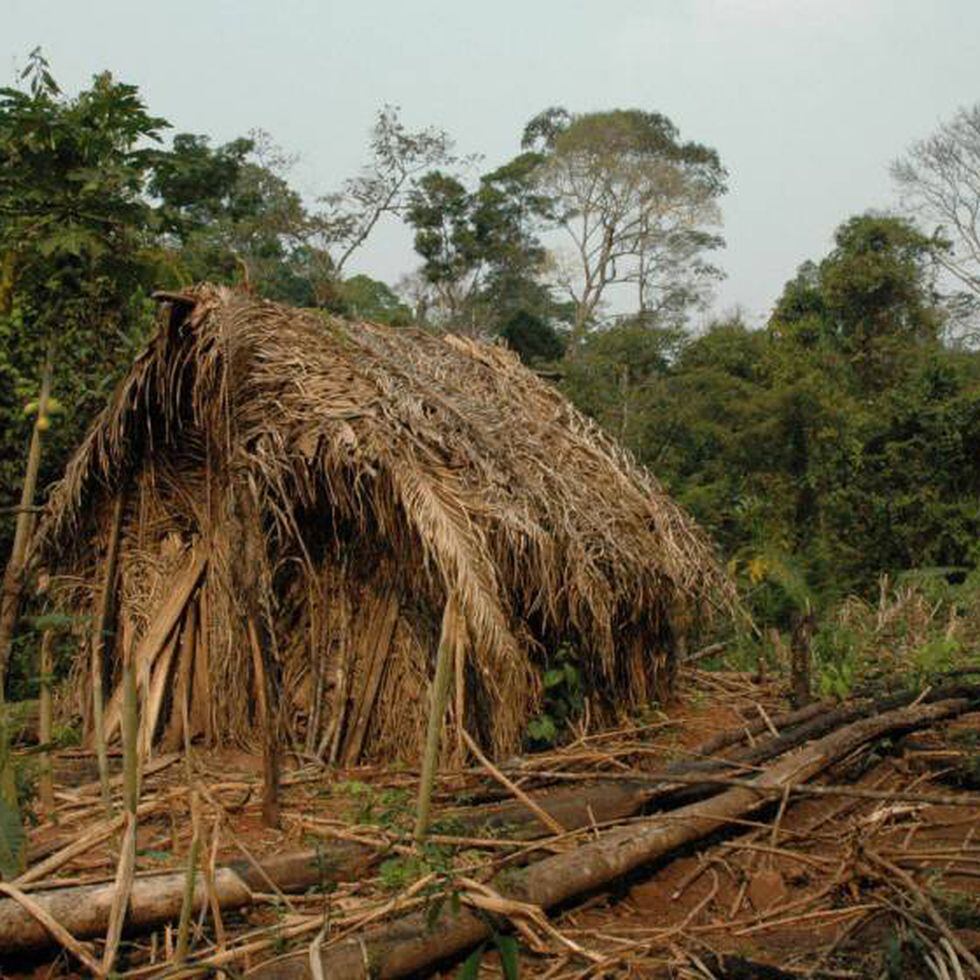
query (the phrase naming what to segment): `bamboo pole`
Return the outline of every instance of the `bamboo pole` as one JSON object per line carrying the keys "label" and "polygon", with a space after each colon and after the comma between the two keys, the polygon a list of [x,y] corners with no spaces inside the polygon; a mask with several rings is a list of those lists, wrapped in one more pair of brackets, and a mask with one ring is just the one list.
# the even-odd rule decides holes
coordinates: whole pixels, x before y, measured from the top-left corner
{"label": "bamboo pole", "polygon": [[120,845],[120,852],[107,930],[103,964],[106,974],[110,971],[120,942],[132,891],[135,868],[138,822],[139,773],[138,737],[139,733],[136,670],[128,622],[124,621],[122,633],[123,661],[123,706],[121,722],[123,757],[123,798],[125,813],[125,830]]}
{"label": "bamboo pole", "polygon": [[42,433],[46,430],[48,422],[47,410],[50,398],[53,367],[52,352],[49,348],[43,369],[37,413],[29,448],[16,523],[14,542],[5,571],[0,599],[0,706],[4,701],[4,693],[12,638],[19,610],[28,545],[33,524],[34,500],[41,457]]}
{"label": "bamboo pole", "polygon": [[450,594],[445,604],[437,653],[434,678],[430,690],[428,726],[421,771],[414,836],[417,843],[421,844],[425,838],[430,817],[432,791],[438,766],[442,726],[448,699],[450,677],[453,668],[455,650],[459,642],[459,614],[455,594]]}
{"label": "bamboo pole", "polygon": [[[223,912],[249,905],[252,891],[301,892],[331,882],[365,879],[386,853],[366,844],[337,840],[313,849],[281,854],[262,860],[259,868],[244,859],[214,870],[212,894]],[[553,791],[537,799],[541,807],[570,830],[618,822],[638,813],[659,788],[703,778],[695,763],[681,761],[632,781],[611,781]],[[68,885],[32,892],[35,900],[76,937],[83,939],[105,936],[114,884]],[[975,706],[980,690],[976,685],[935,690],[930,695],[943,703],[934,715],[918,706],[911,712],[894,711],[894,707],[910,703],[911,693],[878,705],[864,701],[865,720],[853,727],[854,717],[839,717],[838,725],[848,725],[849,737],[872,739],[898,723],[908,726],[926,725],[962,709],[950,697],[967,699]],[[148,929],[178,918],[187,875],[182,870],[135,878],[129,905],[129,928]],[[475,831],[487,827],[505,828],[509,840],[537,839],[541,836],[540,822],[523,804],[513,801],[480,808],[462,818],[465,826]],[[37,948],[49,941],[46,931],[17,904],[0,899],[0,955]],[[121,814],[75,841],[66,849],[33,867],[15,883],[22,888],[47,879],[72,857],[82,854],[123,827],[125,816]],[[816,745],[836,745],[836,752],[848,748],[841,741],[833,742],[843,728],[802,751],[785,757],[791,768],[792,793],[880,798],[876,793],[851,787],[801,784],[807,770],[794,771]],[[749,794],[760,804],[784,793],[786,782],[745,779],[723,781]],[[797,746],[786,742],[792,720],[805,721],[816,710],[812,705],[805,710],[772,717],[784,734],[769,741],[774,757]],[[969,798],[882,791],[880,797],[970,806]],[[694,814],[714,813],[714,799],[659,816],[665,826],[682,823]],[[745,732],[734,728],[723,738],[716,736],[691,749],[694,758],[704,755],[712,745],[735,743]],[[195,887],[195,911],[209,900],[200,880]],[[164,802],[143,803],[140,815],[158,812]],[[420,924],[420,933],[427,933],[426,923]],[[572,863],[575,851],[566,855]],[[877,727],[884,717],[884,728]]]}
{"label": "bamboo pole", "polygon": [[135,869],[137,821],[135,815],[127,810],[125,814],[125,830],[123,835],[108,920],[102,964],[103,971],[107,976],[111,973],[121,940],[134,879]]}
{"label": "bamboo pole", "polygon": [[105,640],[112,608],[122,519],[125,505],[125,493],[121,490],[115,498],[106,554],[103,581],[92,639],[90,664],[93,714],[93,733],[98,763],[100,784],[103,802],[108,815],[112,810],[104,715],[104,660]]}

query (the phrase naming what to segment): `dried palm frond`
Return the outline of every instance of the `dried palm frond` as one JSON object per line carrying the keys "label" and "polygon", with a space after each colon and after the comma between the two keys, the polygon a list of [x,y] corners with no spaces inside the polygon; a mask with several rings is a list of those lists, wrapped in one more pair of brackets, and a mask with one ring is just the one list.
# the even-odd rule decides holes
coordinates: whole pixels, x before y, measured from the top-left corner
{"label": "dried palm frond", "polygon": [[[204,285],[164,309],[157,334],[136,361],[69,464],[43,515],[34,555],[81,600],[80,582],[95,581],[99,546],[113,489],[125,481],[137,488],[125,520],[121,601],[143,630],[184,550],[199,536],[212,554],[203,586],[209,614],[200,629],[214,703],[210,707],[213,738],[238,738],[248,731],[252,708],[245,694],[253,683],[242,630],[243,601],[261,610],[273,636],[294,738],[312,749],[332,725],[341,738],[346,705],[365,663],[358,610],[395,588],[400,609],[364,751],[416,750],[420,729],[411,704],[390,704],[400,687],[415,692],[429,673],[444,597],[457,594],[470,641],[465,674],[468,726],[496,753],[513,750],[540,696],[535,662],[543,651],[565,642],[577,649],[593,696],[613,712],[641,703],[666,682],[673,643],[671,621],[733,608],[734,591],[704,534],[648,473],[508,351],[468,340],[328,318]],[[253,522],[260,527],[262,547],[245,544]]]}

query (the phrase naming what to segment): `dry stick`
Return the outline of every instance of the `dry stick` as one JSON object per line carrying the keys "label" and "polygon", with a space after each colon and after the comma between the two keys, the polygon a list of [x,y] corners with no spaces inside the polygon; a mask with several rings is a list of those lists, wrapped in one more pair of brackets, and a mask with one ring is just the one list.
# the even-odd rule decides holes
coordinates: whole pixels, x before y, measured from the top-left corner
{"label": "dry stick", "polygon": [[975,976],[980,977],[980,961],[965,946],[950,928],[929,897],[915,881],[909,873],[878,855],[871,852],[866,852],[871,861],[894,878],[898,879],[913,896],[937,929],[952,945],[958,954],[973,970]]}
{"label": "dry stick", "polygon": [[83,834],[49,857],[28,869],[14,881],[19,885],[24,885],[44,879],[74,858],[89,851],[94,847],[115,834],[124,825],[125,817],[121,815],[111,821]]}
{"label": "dry stick", "polygon": [[[142,686],[157,657],[165,647],[165,643],[183,613],[185,607],[202,576],[207,564],[207,555],[199,545],[196,550],[192,549],[187,558],[187,565],[172,581],[171,590],[156,612],[132,657],[138,675],[137,684]],[[111,740],[120,724],[124,688],[120,685],[114,693],[105,709],[105,738]]]}
{"label": "dry stick", "polygon": [[[138,750],[141,761],[145,762],[151,759],[154,737],[170,674],[171,667],[178,644],[178,635],[181,631],[176,626],[151,671],[146,674],[140,735],[138,741]],[[183,633],[187,632],[188,623],[186,619]]]}
{"label": "dry stick", "polygon": [[120,491],[115,498],[107,548],[103,580],[91,644],[91,662],[90,666],[93,714],[93,735],[98,762],[99,778],[103,802],[107,813],[111,815],[111,794],[105,730],[103,685],[104,677],[103,657],[115,585],[121,526],[125,503],[125,491]]}
{"label": "dry stick", "polygon": [[109,974],[112,970],[120,942],[135,871],[135,862],[137,821],[133,813],[127,811],[125,815],[126,827],[121,846],[115,881],[115,892],[109,915],[102,966],[105,973]]}
{"label": "dry stick", "polygon": [[466,745],[474,756],[493,778],[506,788],[532,812],[547,829],[556,834],[564,834],[566,829],[486,758],[472,738],[466,731],[460,728],[460,734]]}
{"label": "dry stick", "polygon": [[43,427],[40,420],[46,417],[50,395],[53,367],[53,352],[49,345],[42,373],[41,387],[37,407],[37,417],[33,427],[26,465],[15,529],[14,541],[4,575],[0,597],[0,706],[4,701],[4,691],[11,644],[20,606],[28,548],[34,519],[33,506],[41,457]]}
{"label": "dry stick", "polygon": [[[672,812],[668,821],[655,817],[607,833],[571,852],[549,857],[493,885],[504,895],[549,908],[605,886],[633,870],[681,846],[724,828],[730,821],[758,808],[769,794],[782,792],[783,785],[812,777],[867,742],[893,731],[926,725],[966,710],[970,703],[964,698],[877,714],[855,722],[819,740],[771,767],[748,787],[736,787],[703,803],[693,804]],[[481,918],[465,910],[454,916],[444,916],[433,928],[424,915],[415,915],[322,950],[321,962],[325,976],[397,978],[424,969],[437,960],[458,954],[487,937],[491,926]],[[275,964],[275,973],[256,969],[254,977],[310,977],[306,954]]]}
{"label": "dry stick", "polygon": [[132,888],[136,859],[137,820],[139,789],[138,745],[139,725],[134,658],[127,622],[122,631],[123,653],[123,701],[121,721],[123,748],[123,798],[125,810],[126,830],[121,843],[113,903],[110,911],[103,962],[103,967],[107,973],[111,970],[121,938]]}
{"label": "dry stick", "polygon": [[186,743],[185,733],[190,728],[188,700],[191,683],[191,673],[194,663],[197,641],[200,599],[189,603],[185,616],[176,671],[176,678],[172,693],[172,706],[168,724],[160,743],[165,750],[173,750]]}
{"label": "dry stick", "polygon": [[456,646],[459,642],[460,621],[457,597],[450,593],[445,604],[437,653],[435,674],[430,691],[429,714],[418,796],[416,824],[414,834],[415,839],[419,844],[424,840],[429,822],[432,792],[438,763],[441,734],[448,696],[449,682]]}
{"label": "dry stick", "polygon": [[[859,799],[917,803],[940,806],[954,806],[977,807],[976,799],[970,796],[927,793],[907,792],[900,789],[879,791],[839,785],[807,785],[791,783],[784,787],[762,787],[755,781],[743,778],[714,776],[707,774],[670,774],[663,777],[666,784],[674,783],[682,785],[715,785],[719,786],[752,788],[761,793],[771,795],[788,790],[794,794],[817,796],[835,796]],[[627,781],[637,781],[637,774],[603,773],[601,778],[606,781],[621,776]],[[580,773],[571,774],[549,773],[549,777],[556,778],[564,776],[572,780],[581,780],[589,775]],[[658,786],[655,791],[659,791],[664,787]]]}
{"label": "dry stick", "polygon": [[361,688],[353,697],[354,711],[344,749],[344,764],[348,766],[357,765],[371,719],[374,715],[374,707],[388,658],[388,652],[397,622],[399,610],[397,593],[392,589],[381,597],[374,606],[374,621],[362,635],[361,646],[365,653],[366,664]]}
{"label": "dry stick", "polygon": [[122,704],[121,719],[123,759],[123,801],[126,810],[134,815],[137,811],[139,791],[138,743],[139,727],[136,669],[133,652],[129,640],[128,631],[124,629],[124,653],[123,674],[121,682],[122,690]]}
{"label": "dry stick", "polygon": [[465,729],[465,672],[466,652],[463,644],[457,644],[454,661],[454,710],[457,733],[457,740],[456,753],[459,767],[462,767],[465,761],[465,753],[463,741],[463,736]]}
{"label": "dry stick", "polygon": [[[39,895],[38,899],[78,937],[104,936],[107,926],[106,915],[114,894],[112,886],[66,881],[65,886]],[[137,875],[130,906],[130,925],[144,927],[157,925],[179,915],[184,879],[182,874],[165,873],[144,877]],[[298,891],[323,882],[322,860],[316,850],[287,854],[263,863],[263,871],[284,891]],[[592,801],[597,813],[602,809],[601,823],[620,820],[636,812],[651,795],[642,781],[607,783],[600,797]],[[119,830],[125,819],[121,816],[74,841],[30,869],[17,883],[35,882],[49,876],[74,857],[86,852]],[[249,889],[264,888],[265,876],[254,873],[249,866],[216,869],[215,889],[221,909],[239,908],[251,901]],[[17,908],[0,908],[0,953],[30,948],[44,942],[47,934],[28,917],[16,915]],[[363,877],[379,857],[370,848],[351,844],[341,844],[332,849],[330,881],[346,874],[348,881]],[[565,791],[544,799],[543,804],[571,827],[589,824],[579,791]],[[529,818],[522,804],[513,803],[497,809],[503,822],[525,824]],[[168,797],[139,805],[139,816],[144,817],[168,805]],[[664,774],[645,774],[648,780],[667,780],[680,774],[670,766]],[[773,718],[781,728],[789,727],[785,718]],[[812,712],[812,705],[802,717],[803,721]],[[487,820],[486,814],[479,816],[480,824]],[[780,746],[786,749],[785,732]],[[208,796],[207,787],[200,788]]]}
{"label": "dry stick", "polygon": [[39,789],[40,799],[45,813],[50,816],[55,808],[53,779],[50,749],[52,738],[52,707],[51,684],[53,669],[52,647],[54,635],[52,629],[46,629],[41,637],[38,670],[40,684],[39,707],[39,742],[44,747],[40,762]]}
{"label": "dry stick", "polygon": [[24,908],[61,946],[69,951],[97,977],[104,975],[101,966],[90,954],[84,946],[40,905],[32,898],[21,891],[12,884],[0,882],[0,893],[5,894]]}

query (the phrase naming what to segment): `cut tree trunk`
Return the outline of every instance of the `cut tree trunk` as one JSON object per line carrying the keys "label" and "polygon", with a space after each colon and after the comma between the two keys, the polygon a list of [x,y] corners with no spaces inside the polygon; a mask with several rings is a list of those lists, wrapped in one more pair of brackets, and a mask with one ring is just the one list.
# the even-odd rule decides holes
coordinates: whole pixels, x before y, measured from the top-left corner
{"label": "cut tree trunk", "polygon": [[[966,711],[970,701],[959,699],[901,709],[854,722],[773,765],[755,780],[752,788],[731,789],[707,801],[672,811],[668,819],[653,817],[644,822],[613,830],[571,851],[550,857],[492,883],[503,896],[548,909],[600,888],[686,844],[705,837],[759,808],[781,790],[810,778],[869,741],[896,730],[907,730]],[[388,978],[408,976],[463,953],[492,934],[493,927],[486,917],[464,907],[456,914],[446,911],[434,925],[425,910],[362,933],[320,951],[320,970],[313,974],[308,951],[255,968],[248,976],[262,980],[277,978],[311,978],[316,975],[352,978]]]}
{"label": "cut tree trunk", "polygon": [[[223,911],[250,905],[253,891],[267,892],[270,880],[282,891],[300,892],[333,879],[338,868],[350,881],[367,873],[375,859],[374,851],[354,844],[341,843],[335,846],[275,857],[260,863],[261,872],[244,860],[215,870],[213,881],[218,902]],[[101,884],[32,891],[30,896],[75,937],[82,940],[106,935],[116,891],[115,881]],[[127,905],[126,926],[131,930],[154,927],[169,921],[176,921],[180,913],[187,880],[186,870],[135,877]],[[0,955],[46,947],[52,943],[45,928],[15,901],[0,899]],[[199,879],[194,888],[193,909],[199,912],[206,900],[204,880]]]}
{"label": "cut tree trunk", "polygon": [[[261,863],[261,873],[244,860],[216,871],[221,909],[231,910],[251,903],[251,890],[267,892],[270,880],[283,892],[301,892],[315,886],[365,877],[383,856],[377,849],[341,840],[314,849],[277,856]],[[621,820],[637,814],[644,805],[670,787],[670,776],[703,772],[691,763],[677,763],[641,778],[580,784],[535,797],[535,802],[569,830]],[[937,704],[881,714],[834,733],[769,770],[770,774],[787,767],[796,783],[796,765],[809,765],[800,771],[800,779],[812,771],[812,760],[818,758],[821,769],[850,751],[849,745],[857,745],[897,728],[911,728],[957,712],[968,702],[947,700]],[[103,884],[32,891],[31,895],[78,939],[105,936],[115,885]],[[132,931],[159,925],[177,918],[186,879],[184,871],[135,878],[126,925]],[[0,900],[0,954],[49,946],[51,937],[27,912],[11,900]],[[513,839],[542,837],[539,820],[520,802],[512,801],[462,816],[464,830],[502,826]],[[773,793],[738,788],[706,802],[672,811],[666,822],[655,818],[638,828],[635,824],[621,832],[628,840],[645,828],[685,826],[689,819],[699,837],[707,816],[717,817],[720,798],[732,801],[734,792],[752,808],[773,797]],[[793,720],[806,738],[816,706],[772,718],[783,731],[779,739],[770,739],[773,756],[795,746]],[[705,754],[710,747],[733,743],[744,731],[732,731],[695,746],[695,755]],[[426,925],[413,920],[395,930],[417,945]],[[26,881],[35,881],[52,871],[42,863],[27,871]],[[463,923],[451,935],[452,943],[462,943],[465,931]],[[975,686],[963,686],[962,694],[976,699],[980,694]],[[574,864],[583,849],[559,856]],[[385,948],[395,943],[395,932],[383,939]],[[195,907],[200,909],[200,888],[195,893]],[[862,710],[874,711],[876,707],[867,701]],[[547,865],[547,861],[534,865],[527,873]],[[482,939],[486,932],[475,934],[474,943]],[[447,922],[436,927],[440,936]],[[840,713],[838,722],[851,716]],[[717,785],[704,788],[717,793]]]}

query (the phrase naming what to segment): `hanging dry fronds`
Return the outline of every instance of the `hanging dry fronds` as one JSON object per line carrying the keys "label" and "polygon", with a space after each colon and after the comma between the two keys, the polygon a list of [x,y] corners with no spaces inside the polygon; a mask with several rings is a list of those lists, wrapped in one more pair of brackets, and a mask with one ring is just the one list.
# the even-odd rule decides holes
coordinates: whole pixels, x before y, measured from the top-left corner
{"label": "hanging dry fronds", "polygon": [[[564,643],[576,649],[597,724],[666,691],[677,625],[734,606],[734,592],[704,535],[650,475],[506,349],[453,337],[338,320],[202,285],[163,307],[158,333],[138,358],[68,466],[43,515],[35,556],[54,574],[52,589],[70,609],[90,610],[110,524],[112,494],[125,478],[132,489],[120,546],[119,604],[136,628],[134,643],[161,627],[160,612],[174,597],[174,584],[194,553],[207,555],[207,572],[195,586],[199,613],[191,663],[172,657],[167,669],[180,673],[182,707],[161,701],[153,735],[186,705],[191,737],[245,742],[257,731],[256,680],[244,624],[254,614],[270,625],[270,656],[282,686],[283,735],[326,758],[419,757],[424,735],[423,698],[433,668],[442,609],[448,595],[456,595],[470,644],[456,668],[467,730],[496,755],[515,749],[541,698],[538,667],[545,653]],[[243,545],[238,502],[255,501],[264,543]],[[398,614],[378,620],[393,601]]]}

